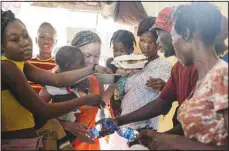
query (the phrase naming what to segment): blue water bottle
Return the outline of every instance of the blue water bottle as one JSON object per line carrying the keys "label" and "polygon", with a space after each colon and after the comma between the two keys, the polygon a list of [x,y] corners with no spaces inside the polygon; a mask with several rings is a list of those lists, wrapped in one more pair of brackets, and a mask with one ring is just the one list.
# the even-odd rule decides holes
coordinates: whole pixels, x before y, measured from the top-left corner
{"label": "blue water bottle", "polygon": [[95,127],[90,130],[90,134],[91,134],[93,138],[96,138],[100,136],[100,132],[102,129],[103,128],[104,130],[111,131],[115,131],[119,130],[119,127],[114,125],[113,124],[109,119],[105,119],[102,123],[96,125]]}
{"label": "blue water bottle", "polygon": [[139,134],[139,132],[138,131],[131,128],[125,127],[119,127],[119,130],[118,128],[117,132],[121,137],[126,138],[129,142],[133,142],[134,141],[138,138]]}

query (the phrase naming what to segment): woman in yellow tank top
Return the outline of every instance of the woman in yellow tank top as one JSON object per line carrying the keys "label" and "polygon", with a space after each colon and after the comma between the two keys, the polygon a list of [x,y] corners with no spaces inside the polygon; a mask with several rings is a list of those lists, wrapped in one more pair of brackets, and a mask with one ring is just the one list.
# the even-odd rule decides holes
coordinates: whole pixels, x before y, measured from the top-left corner
{"label": "woman in yellow tank top", "polygon": [[32,41],[24,24],[20,20],[15,18],[13,13],[11,11],[1,12],[1,35],[2,39],[1,48],[2,54],[1,58],[2,60],[1,64],[2,70],[2,85],[1,89],[2,95],[2,130],[2,149],[12,148],[17,149],[37,149],[37,144],[40,139],[30,140],[30,143],[22,144],[16,144],[15,139],[19,139],[22,143],[21,139],[36,138],[37,136],[34,129],[34,120],[32,114],[36,114],[47,119],[50,119],[65,114],[81,105],[86,101],[97,101],[99,105],[103,103],[98,95],[92,95],[73,100],[66,102],[49,104],[43,101],[29,85],[28,80],[44,85],[50,85],[60,87],[70,85],[75,83],[80,79],[93,73],[94,71],[104,73],[111,73],[108,69],[95,65],[79,70],[75,70],[63,73],[64,74],[53,74],[44,70],[35,67],[26,61],[32,57]]}

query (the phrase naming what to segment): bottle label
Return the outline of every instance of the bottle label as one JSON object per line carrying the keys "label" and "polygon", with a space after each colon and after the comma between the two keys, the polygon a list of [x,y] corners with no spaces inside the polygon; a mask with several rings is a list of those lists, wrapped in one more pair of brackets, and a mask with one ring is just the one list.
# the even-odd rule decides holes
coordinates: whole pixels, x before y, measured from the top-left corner
{"label": "bottle label", "polygon": [[131,135],[133,132],[133,130],[129,128],[127,128],[125,133],[123,134],[124,136],[123,137],[129,140],[131,136]]}
{"label": "bottle label", "polygon": [[90,134],[91,133],[93,137],[98,137],[99,135],[99,131],[95,128],[94,128],[90,130]]}

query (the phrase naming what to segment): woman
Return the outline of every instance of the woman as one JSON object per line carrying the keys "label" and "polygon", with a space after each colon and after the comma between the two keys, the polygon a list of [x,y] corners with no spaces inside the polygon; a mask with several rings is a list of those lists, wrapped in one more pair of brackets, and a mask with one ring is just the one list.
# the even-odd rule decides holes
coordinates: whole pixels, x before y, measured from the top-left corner
{"label": "woman", "polygon": [[[165,83],[170,76],[171,69],[171,65],[166,61],[158,56],[158,47],[156,43],[157,37],[156,31],[148,31],[154,25],[156,17],[149,17],[144,19],[140,22],[138,27],[139,45],[142,52],[148,59],[148,64],[144,65],[146,66],[138,72],[128,77],[124,87],[125,93],[121,103],[121,108],[122,110],[121,115],[129,113],[134,111],[140,108],[145,105],[151,101],[156,99],[159,95],[161,88],[153,89],[151,87],[151,78],[159,78]],[[156,117],[149,120],[138,122],[132,123],[124,126],[139,130],[143,129],[148,128],[155,130],[158,128],[159,117]],[[117,146],[122,147],[119,149],[128,149],[125,139],[121,141],[123,142],[115,143],[122,138],[117,138],[113,140],[116,145],[115,149],[118,149]],[[121,143],[123,145],[117,145]]]}
{"label": "woman", "polygon": [[[159,78],[166,82],[170,76],[171,66],[168,62],[158,56],[158,47],[156,43],[157,39],[157,35],[155,31],[150,32],[149,29],[154,25],[156,17],[149,17],[142,20],[139,24],[138,31],[139,41],[139,45],[142,52],[148,59],[148,63],[146,64],[144,68],[135,74],[129,77],[125,85],[125,95],[122,101],[121,107],[122,109],[122,115],[129,113],[143,106],[156,98],[159,94],[160,88],[158,90],[150,88],[150,84],[149,80],[152,79],[149,77]],[[136,129],[143,128],[147,126],[153,129],[157,130],[157,126],[159,117],[153,119],[145,121],[132,123],[126,126]]]}
{"label": "woman", "polygon": [[180,122],[184,131],[185,136],[181,136],[165,134],[161,134],[150,131],[145,131],[141,133],[140,138],[148,139],[149,143],[143,143],[151,149],[156,149],[189,150],[228,150],[228,64],[217,56],[214,45],[215,39],[220,32],[221,14],[219,10],[214,5],[207,3],[193,3],[195,4],[183,5],[178,7],[174,14],[174,25],[171,33],[176,54],[179,61],[183,66],[188,66],[194,63],[197,69],[199,77],[198,76],[198,81],[194,90],[186,100],[181,105],[178,111],[178,119]]}
{"label": "woman", "polygon": [[[77,33],[73,39],[71,43],[71,45],[76,47],[80,49],[84,56],[84,61],[86,66],[90,66],[94,64],[98,64],[100,57],[100,53],[101,41],[99,37],[96,33],[93,32],[88,30],[89,31],[82,31]],[[79,108],[81,112],[81,113],[76,115],[76,121],[87,126],[89,128],[93,128],[95,125],[95,120],[98,109],[94,107],[83,106]],[[96,143],[92,144],[88,144],[88,143],[77,140],[73,143],[73,147],[77,150],[100,150],[99,140],[95,138],[94,142]],[[89,77],[89,93],[96,94],[101,94],[103,91],[103,86],[99,81],[94,75],[93,75]],[[65,129],[69,131],[70,133],[74,134],[75,126],[76,123],[65,122],[61,122],[64,128]]]}
{"label": "woman", "polygon": [[[93,73],[93,69],[103,73],[111,73],[108,69],[95,65],[92,67],[88,67],[81,70],[76,70],[60,74],[53,74],[47,71],[38,68],[25,61],[32,57],[32,41],[24,24],[19,19],[15,18],[13,13],[11,11],[1,12],[1,35],[2,39],[1,48],[2,54],[1,58],[2,74],[2,115],[2,149],[23,149],[36,150],[41,146],[38,146],[40,139],[35,131],[34,124],[33,113],[46,119],[50,119],[69,112],[79,106],[85,101],[94,102],[98,105],[104,104],[98,96],[92,95],[78,99],[74,99],[68,102],[48,104],[49,103],[44,102],[30,86],[28,80],[44,85],[50,85],[60,87],[76,83],[80,79]],[[12,114],[13,111],[17,114]]]}

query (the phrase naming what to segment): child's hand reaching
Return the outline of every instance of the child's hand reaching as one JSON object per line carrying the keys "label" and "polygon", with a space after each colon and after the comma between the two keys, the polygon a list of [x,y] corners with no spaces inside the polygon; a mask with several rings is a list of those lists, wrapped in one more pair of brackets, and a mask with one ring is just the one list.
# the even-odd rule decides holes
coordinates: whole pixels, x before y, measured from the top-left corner
{"label": "child's hand reaching", "polygon": [[85,104],[89,106],[92,106],[100,108],[104,108],[105,107],[105,103],[99,95],[88,95],[84,97],[87,97]]}

